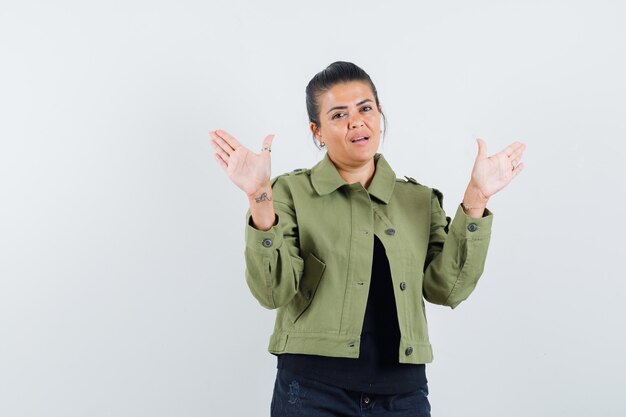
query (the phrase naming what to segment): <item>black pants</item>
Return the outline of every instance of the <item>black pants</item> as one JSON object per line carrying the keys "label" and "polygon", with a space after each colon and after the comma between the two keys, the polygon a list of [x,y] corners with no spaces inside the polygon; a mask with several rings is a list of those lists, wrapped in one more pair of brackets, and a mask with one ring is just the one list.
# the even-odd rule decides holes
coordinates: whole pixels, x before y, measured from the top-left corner
{"label": "black pants", "polygon": [[430,417],[430,404],[428,400],[428,388],[426,384],[414,392],[390,395],[371,394],[367,393],[347,390],[306,378],[284,369],[278,369],[271,406],[271,417],[360,417],[379,416],[402,417]]}

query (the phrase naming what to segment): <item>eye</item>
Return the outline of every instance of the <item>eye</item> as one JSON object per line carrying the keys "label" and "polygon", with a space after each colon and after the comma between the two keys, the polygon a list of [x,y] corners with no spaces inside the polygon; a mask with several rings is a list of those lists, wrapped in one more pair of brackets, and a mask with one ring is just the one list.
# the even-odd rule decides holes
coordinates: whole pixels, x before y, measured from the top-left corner
{"label": "eye", "polygon": [[333,119],[335,119],[343,116],[344,115],[346,114],[344,113],[337,113],[333,115],[332,118]]}
{"label": "eye", "polygon": [[363,108],[362,106],[362,111],[371,111],[372,109],[372,107],[370,106],[364,106]]}

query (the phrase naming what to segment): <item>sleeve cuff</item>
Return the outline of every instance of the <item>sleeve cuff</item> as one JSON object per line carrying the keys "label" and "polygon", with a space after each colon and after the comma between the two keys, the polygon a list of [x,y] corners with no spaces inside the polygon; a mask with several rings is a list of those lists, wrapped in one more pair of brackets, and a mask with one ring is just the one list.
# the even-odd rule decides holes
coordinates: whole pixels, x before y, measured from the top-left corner
{"label": "sleeve cuff", "polygon": [[451,232],[460,237],[463,237],[469,239],[481,239],[488,238],[491,233],[491,229],[493,218],[493,213],[486,208],[483,217],[479,218],[474,218],[466,214],[463,210],[460,204],[459,205],[450,226]]}
{"label": "sleeve cuff", "polygon": [[250,212],[248,210],[245,235],[247,248],[257,252],[269,254],[282,246],[283,239],[283,235],[281,231],[280,217],[276,213],[277,219],[276,224],[266,231],[258,230],[251,225],[252,221]]}

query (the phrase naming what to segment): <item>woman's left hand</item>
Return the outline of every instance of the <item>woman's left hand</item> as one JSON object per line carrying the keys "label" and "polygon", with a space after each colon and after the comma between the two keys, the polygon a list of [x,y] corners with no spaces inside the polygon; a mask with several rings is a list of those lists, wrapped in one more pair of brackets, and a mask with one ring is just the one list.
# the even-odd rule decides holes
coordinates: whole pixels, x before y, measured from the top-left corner
{"label": "woman's left hand", "polygon": [[520,142],[514,142],[508,146],[502,151],[490,156],[487,155],[487,144],[481,139],[477,139],[478,147],[478,153],[471,174],[471,182],[480,192],[485,198],[489,198],[510,183],[524,168],[524,164],[520,160],[527,145]]}

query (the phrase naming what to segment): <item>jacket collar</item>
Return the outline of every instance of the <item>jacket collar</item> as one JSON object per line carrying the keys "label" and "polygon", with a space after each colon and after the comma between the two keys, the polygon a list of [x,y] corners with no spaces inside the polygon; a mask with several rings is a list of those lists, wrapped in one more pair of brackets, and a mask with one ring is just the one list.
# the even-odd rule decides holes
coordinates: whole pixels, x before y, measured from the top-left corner
{"label": "jacket collar", "polygon": [[[375,167],[375,172],[371,183],[367,190],[369,194],[374,196],[387,205],[392,195],[396,180],[396,175],[381,153],[377,153],[374,157]],[[314,166],[311,170],[311,179],[313,187],[320,196],[331,193],[340,187],[347,184],[338,172],[335,166],[326,153],[323,159]]]}

